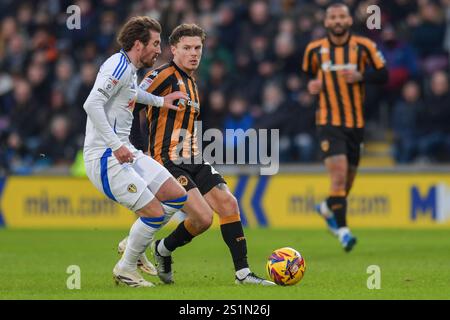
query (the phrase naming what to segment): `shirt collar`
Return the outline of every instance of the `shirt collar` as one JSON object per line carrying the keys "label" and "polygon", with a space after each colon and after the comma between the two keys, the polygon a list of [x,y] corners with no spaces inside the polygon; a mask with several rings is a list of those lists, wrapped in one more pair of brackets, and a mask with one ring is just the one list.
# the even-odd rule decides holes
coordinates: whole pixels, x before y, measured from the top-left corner
{"label": "shirt collar", "polygon": [[328,41],[330,45],[338,47],[345,46],[348,44],[352,36],[352,32],[350,30],[349,33],[348,37],[345,42],[341,45],[336,45],[336,44],[332,42],[331,37],[327,34]]}
{"label": "shirt collar", "polygon": [[176,64],[173,60],[170,63],[170,65],[174,66],[177,70],[178,71],[179,71],[181,75],[186,77],[192,80],[193,80],[193,77],[190,76],[178,66]]}
{"label": "shirt collar", "polygon": [[137,70],[137,67],[135,66],[134,65],[131,61],[129,57],[125,51],[126,50],[121,49],[120,52],[120,53],[124,55],[127,61],[127,62],[131,67],[134,72],[138,71]]}

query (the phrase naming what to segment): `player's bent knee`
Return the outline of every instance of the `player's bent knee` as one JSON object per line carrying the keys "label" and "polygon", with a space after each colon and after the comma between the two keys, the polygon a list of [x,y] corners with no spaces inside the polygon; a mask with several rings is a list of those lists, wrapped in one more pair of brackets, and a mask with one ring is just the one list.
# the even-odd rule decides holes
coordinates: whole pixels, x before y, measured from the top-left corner
{"label": "player's bent knee", "polygon": [[171,214],[175,213],[177,211],[181,210],[184,206],[189,196],[185,193],[179,197],[172,199],[166,200],[161,202],[163,206],[165,212]]}
{"label": "player's bent knee", "polygon": [[234,215],[239,213],[239,208],[238,203],[235,197],[231,194],[228,195],[228,196],[223,199],[220,203],[220,204],[219,208],[217,208],[219,216],[225,216]]}
{"label": "player's bent knee", "polygon": [[159,201],[155,198],[154,198],[142,208],[136,211],[137,214],[141,217],[163,217],[164,215],[164,211]]}
{"label": "player's bent knee", "polygon": [[173,199],[178,199],[183,197],[187,195],[187,194],[184,188],[172,177],[168,179],[167,179],[156,194],[157,198],[161,201],[169,201]]}
{"label": "player's bent knee", "polygon": [[194,227],[197,231],[199,233],[201,233],[207,230],[212,225],[213,219],[213,212],[209,207],[208,210],[204,212],[193,215],[191,215],[191,222]]}
{"label": "player's bent knee", "polygon": [[209,216],[205,216],[199,217],[201,218],[196,221],[198,232],[200,233],[205,231],[211,227],[213,221],[213,217],[212,214]]}

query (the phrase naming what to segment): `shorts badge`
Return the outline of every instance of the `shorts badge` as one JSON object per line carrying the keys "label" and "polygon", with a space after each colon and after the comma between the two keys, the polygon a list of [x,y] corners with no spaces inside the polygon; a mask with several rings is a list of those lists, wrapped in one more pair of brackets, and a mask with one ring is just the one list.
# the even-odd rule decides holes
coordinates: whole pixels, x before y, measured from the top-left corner
{"label": "shorts badge", "polygon": [[137,188],[134,184],[130,184],[129,186],[128,184],[127,191],[131,193],[135,193],[137,192]]}
{"label": "shorts badge", "polygon": [[188,182],[188,179],[183,175],[182,175],[178,177],[177,180],[183,187],[187,186]]}
{"label": "shorts badge", "polygon": [[327,140],[323,140],[321,143],[321,148],[323,152],[327,152],[329,150],[330,144],[329,146],[329,141]]}

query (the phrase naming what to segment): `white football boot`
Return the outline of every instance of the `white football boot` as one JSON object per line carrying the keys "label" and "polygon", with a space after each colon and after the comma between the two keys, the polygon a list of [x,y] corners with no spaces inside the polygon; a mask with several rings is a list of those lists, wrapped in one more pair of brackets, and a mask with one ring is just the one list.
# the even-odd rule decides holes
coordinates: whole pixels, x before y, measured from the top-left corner
{"label": "white football boot", "polygon": [[[144,251],[140,257],[137,262],[137,267],[143,272],[150,275],[154,276],[158,275],[157,270],[153,264],[149,261]],[[126,247],[128,236],[125,238],[119,243],[118,248],[118,253],[122,256],[124,252]]]}
{"label": "white football boot", "polygon": [[250,272],[245,278],[241,279],[239,279],[236,275],[235,283],[238,284],[250,284],[266,286],[272,286],[276,285],[274,282],[266,280],[262,278],[261,278],[254,273],[252,272]]}
{"label": "white football boot", "polygon": [[137,270],[137,268],[133,271],[122,269],[120,267],[118,262],[115,266],[113,270],[113,278],[118,286],[121,283],[131,287],[154,287],[155,285],[154,284],[150,282],[145,280]]}

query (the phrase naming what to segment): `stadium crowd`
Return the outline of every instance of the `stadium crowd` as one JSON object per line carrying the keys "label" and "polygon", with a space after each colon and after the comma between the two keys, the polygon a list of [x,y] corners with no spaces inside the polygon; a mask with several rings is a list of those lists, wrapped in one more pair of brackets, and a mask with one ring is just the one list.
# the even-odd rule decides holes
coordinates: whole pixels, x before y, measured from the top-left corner
{"label": "stadium crowd", "polygon": [[[317,143],[315,136],[315,120],[314,99],[307,93],[300,69],[303,53],[308,42],[327,34],[323,27],[324,9],[331,0],[271,0],[265,1],[223,0],[153,0],[131,1],[107,0],[80,0],[76,1],[54,0],[20,1],[4,0],[0,4],[0,175],[6,173],[25,174],[51,166],[68,166],[73,162],[83,143],[86,117],[82,106],[93,84],[99,65],[110,55],[120,49],[115,40],[116,32],[126,17],[144,14],[159,20],[163,28],[163,53],[157,63],[162,64],[171,59],[166,40],[172,29],[181,22],[198,23],[207,33],[201,67],[196,77],[200,86],[203,127],[221,129],[280,128],[280,159],[284,162],[317,162]],[[369,87],[366,96],[367,139],[388,140],[392,145],[392,156],[400,163],[450,161],[450,102],[449,79],[450,25],[450,0],[416,0],[368,1],[346,0],[354,17],[354,31],[376,41],[387,61],[390,76],[389,83],[382,87]],[[366,27],[367,5],[379,4],[381,11],[381,30],[370,30]],[[65,10],[74,3],[81,9],[81,29],[69,30],[65,24],[69,15]]]}

